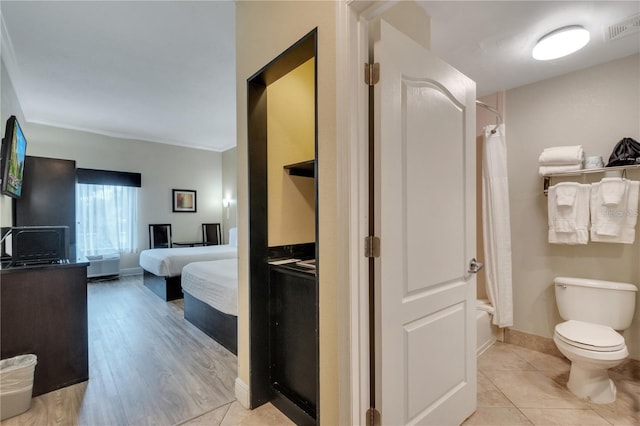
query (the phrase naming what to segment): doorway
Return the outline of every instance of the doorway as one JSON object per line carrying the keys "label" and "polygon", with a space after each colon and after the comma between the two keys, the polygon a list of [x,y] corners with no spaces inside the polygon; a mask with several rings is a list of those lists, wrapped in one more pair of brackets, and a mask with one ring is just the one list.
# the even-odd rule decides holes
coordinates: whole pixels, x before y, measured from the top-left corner
{"label": "doorway", "polygon": [[[249,218],[249,280],[251,409],[270,401],[298,424],[312,424],[317,422],[318,402],[318,274],[317,193],[318,183],[315,160],[317,156],[317,51],[317,30],[315,28],[247,80],[248,124]],[[269,124],[274,114],[273,104],[270,109],[269,89],[288,75],[303,66],[312,66],[312,146],[308,154],[314,157],[278,168],[281,176],[292,176],[282,191],[303,192],[299,205],[312,204],[311,217],[296,224],[300,232],[292,234],[293,221],[302,215],[296,213],[279,226],[274,225],[274,216],[284,217],[294,208],[298,213],[305,209],[285,199],[283,194],[279,195],[280,210],[273,211],[274,175],[270,170],[269,158],[273,158],[273,151],[282,141],[271,135]],[[311,371],[305,371],[304,378],[313,385],[298,386],[301,364],[297,364],[301,354],[288,356],[275,350],[276,344],[281,348],[283,340],[278,338],[278,328],[286,318],[295,318],[296,313],[280,315],[284,309],[300,309],[295,303],[283,304],[279,297],[295,297],[281,292],[286,279],[276,287],[272,285],[278,274],[274,272],[269,260],[288,257],[315,261],[316,267],[314,275],[299,275],[311,281],[310,293],[305,299],[312,311],[309,324],[311,339],[299,328],[294,332],[306,337],[305,358],[315,358]],[[297,326],[303,322],[293,320],[293,325]],[[293,349],[299,349],[298,345],[287,345]],[[293,93],[291,101],[297,97]],[[289,331],[284,336],[286,342]]]}

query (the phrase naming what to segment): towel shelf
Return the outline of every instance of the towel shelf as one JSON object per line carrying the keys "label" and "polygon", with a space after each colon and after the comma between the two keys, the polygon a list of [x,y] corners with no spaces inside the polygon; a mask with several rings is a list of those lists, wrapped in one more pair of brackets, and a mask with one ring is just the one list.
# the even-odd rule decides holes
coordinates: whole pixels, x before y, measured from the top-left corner
{"label": "towel shelf", "polygon": [[583,169],[574,171],[554,173],[543,176],[544,180],[543,185],[543,192],[545,196],[548,194],[548,190],[550,183],[552,177],[563,177],[580,176],[588,174],[601,173],[612,171],[622,171],[624,176],[627,170],[636,169],[640,169],[640,165],[628,165],[626,166],[621,166],[609,167],[590,169]]}

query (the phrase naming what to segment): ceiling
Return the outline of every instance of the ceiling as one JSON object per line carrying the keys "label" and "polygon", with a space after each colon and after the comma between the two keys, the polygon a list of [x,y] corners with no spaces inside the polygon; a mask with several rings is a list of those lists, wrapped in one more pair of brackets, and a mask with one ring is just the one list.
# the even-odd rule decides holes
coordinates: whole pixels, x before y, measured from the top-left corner
{"label": "ceiling", "polygon": [[[607,41],[608,27],[635,16],[640,20],[640,1],[425,1],[419,2],[431,17],[431,49],[439,56],[476,81],[478,97],[543,80],[603,63],[640,52],[640,22],[635,25],[636,32],[611,41]],[[591,41],[585,48],[569,56],[549,61],[535,61],[530,54],[536,42],[551,31],[570,25],[580,25],[590,31]]]}
{"label": "ceiling", "polygon": [[[219,151],[235,147],[235,7],[232,1],[70,1],[2,1],[2,55],[27,121],[121,137]],[[607,42],[607,27],[640,13],[640,1],[467,1],[420,1],[431,18],[431,45],[434,52],[476,81],[479,96],[528,84],[640,52],[640,32]],[[557,28],[574,24],[582,25],[591,31],[592,41],[586,48],[568,57],[544,62],[533,61],[530,53],[534,43],[545,34]]]}
{"label": "ceiling", "polygon": [[3,45],[2,54],[27,121],[121,137],[220,151],[231,148],[236,145],[235,58],[235,4],[230,1],[4,1],[0,3],[4,26],[3,41],[10,39],[9,50]]}

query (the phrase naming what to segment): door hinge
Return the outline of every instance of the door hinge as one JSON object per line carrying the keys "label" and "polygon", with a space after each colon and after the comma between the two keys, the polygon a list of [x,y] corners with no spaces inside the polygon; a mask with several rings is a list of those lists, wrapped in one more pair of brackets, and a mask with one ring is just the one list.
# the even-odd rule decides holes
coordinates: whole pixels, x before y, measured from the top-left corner
{"label": "door hinge", "polygon": [[376,258],[380,256],[380,239],[375,236],[366,236],[365,239],[364,249],[365,251],[365,257],[370,258]]}
{"label": "door hinge", "polygon": [[378,62],[373,64],[365,64],[365,82],[368,86],[372,86],[379,82],[379,76],[380,66]]}
{"label": "door hinge", "polygon": [[379,411],[372,407],[367,410],[366,415],[366,426],[380,426],[380,415]]}

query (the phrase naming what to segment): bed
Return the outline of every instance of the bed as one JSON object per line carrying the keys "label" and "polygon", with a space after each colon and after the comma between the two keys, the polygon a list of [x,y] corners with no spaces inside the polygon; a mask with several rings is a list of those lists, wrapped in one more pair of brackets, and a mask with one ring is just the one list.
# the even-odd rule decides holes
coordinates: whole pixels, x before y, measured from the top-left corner
{"label": "bed", "polygon": [[182,298],[181,281],[181,275],[183,267],[190,263],[195,262],[219,260],[237,258],[237,244],[236,229],[229,229],[229,244],[197,247],[170,248],[150,249],[141,251],[139,262],[144,274],[143,279],[144,285],[160,297],[167,301]]}
{"label": "bed", "polygon": [[237,273],[238,267],[237,258],[191,263],[182,268],[181,283],[184,298],[184,315],[186,319],[233,353],[237,355]]}

